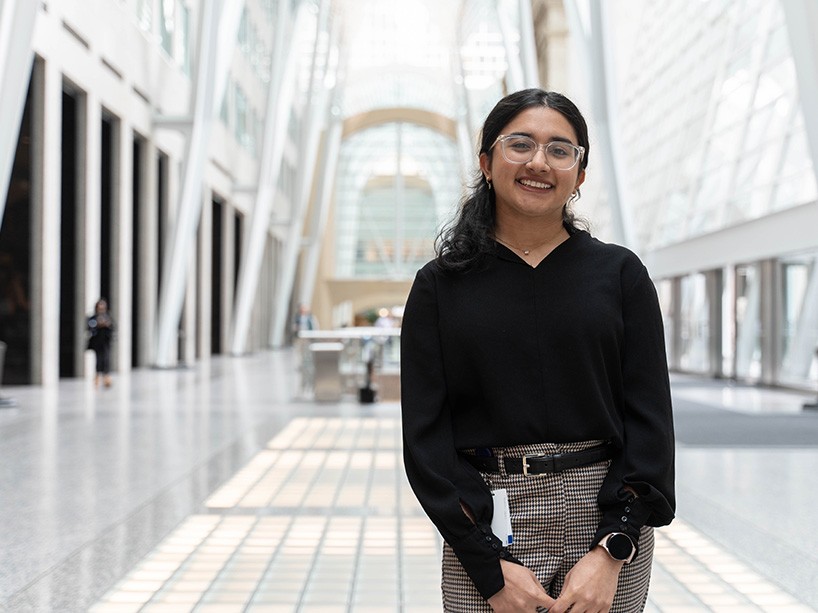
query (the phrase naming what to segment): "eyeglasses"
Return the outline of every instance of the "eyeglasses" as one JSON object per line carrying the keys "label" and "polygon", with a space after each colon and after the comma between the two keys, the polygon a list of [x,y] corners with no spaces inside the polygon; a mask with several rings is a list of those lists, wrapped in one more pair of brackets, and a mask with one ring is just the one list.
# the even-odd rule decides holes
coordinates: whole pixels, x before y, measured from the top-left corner
{"label": "eyeglasses", "polygon": [[562,141],[554,141],[544,144],[539,144],[529,136],[515,135],[499,135],[492,146],[493,147],[499,142],[501,146],[502,155],[506,161],[516,164],[525,164],[533,160],[538,150],[542,148],[545,156],[546,162],[551,168],[559,170],[568,170],[574,167],[583,157],[585,148]]}

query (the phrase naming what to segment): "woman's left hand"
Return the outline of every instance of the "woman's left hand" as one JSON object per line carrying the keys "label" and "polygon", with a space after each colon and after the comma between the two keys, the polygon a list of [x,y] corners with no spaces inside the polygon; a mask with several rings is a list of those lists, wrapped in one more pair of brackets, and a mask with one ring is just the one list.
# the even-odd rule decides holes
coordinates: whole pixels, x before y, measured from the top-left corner
{"label": "woman's left hand", "polygon": [[571,613],[608,613],[610,609],[616,591],[618,578],[623,563],[612,559],[605,550],[600,547],[595,547],[579,560],[567,574],[562,591],[553,606],[549,608],[549,613],[564,613],[570,610]]}

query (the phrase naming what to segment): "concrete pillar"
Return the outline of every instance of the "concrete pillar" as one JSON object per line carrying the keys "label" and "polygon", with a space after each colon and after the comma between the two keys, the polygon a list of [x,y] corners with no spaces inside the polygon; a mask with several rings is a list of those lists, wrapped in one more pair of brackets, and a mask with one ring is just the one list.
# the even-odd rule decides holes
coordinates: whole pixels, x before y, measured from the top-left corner
{"label": "concrete pillar", "polygon": [[82,377],[92,374],[85,371],[85,319],[93,310],[94,305],[100,296],[101,234],[101,192],[100,179],[101,157],[101,109],[99,101],[93,92],[86,92],[80,99],[78,125],[79,144],[78,148],[80,173],[78,199],[82,220],[78,230],[79,237],[78,244],[81,248],[77,270],[80,290],[77,294],[77,305],[75,361]]}
{"label": "concrete pillar", "polygon": [[143,171],[141,179],[142,184],[140,189],[141,199],[139,206],[138,218],[140,226],[140,277],[137,281],[139,288],[139,311],[141,319],[139,329],[139,363],[133,366],[146,366],[152,363],[155,348],[153,331],[156,324],[158,270],[158,220],[157,193],[158,187],[157,148],[152,140],[146,139],[143,149]]}
{"label": "concrete pillar", "polygon": [[133,172],[133,143],[134,135],[132,127],[126,118],[119,118],[116,124],[113,147],[115,159],[113,185],[113,200],[112,221],[114,246],[112,268],[114,276],[111,300],[115,306],[114,316],[117,330],[114,361],[116,368],[120,371],[128,371],[131,367],[133,314],[131,310],[133,289],[133,230],[132,226],[133,212],[133,192],[131,184]]}
{"label": "concrete pillar", "polygon": [[62,73],[53,61],[37,62],[34,73],[34,94],[36,99],[32,133],[41,136],[34,139],[32,146],[32,183],[33,223],[35,234],[35,244],[41,245],[40,249],[33,249],[32,310],[32,379],[34,383],[49,386],[57,383],[59,376],[59,307],[60,277],[61,170],[62,88]]}
{"label": "concrete pillar", "polygon": [[209,358],[211,354],[211,327],[212,307],[211,303],[212,287],[212,195],[211,189],[204,189],[202,195],[202,212],[199,225],[198,258],[199,264],[198,287],[198,311],[197,326],[198,344],[198,358],[203,359]]}

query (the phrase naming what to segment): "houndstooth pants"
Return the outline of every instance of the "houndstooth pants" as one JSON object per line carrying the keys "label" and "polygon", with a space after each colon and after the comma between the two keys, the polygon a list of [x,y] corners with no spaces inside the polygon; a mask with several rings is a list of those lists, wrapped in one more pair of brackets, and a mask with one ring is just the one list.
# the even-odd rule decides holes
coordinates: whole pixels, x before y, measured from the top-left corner
{"label": "houndstooth pants", "polygon": [[[610,462],[606,461],[557,473],[527,477],[521,474],[507,475],[503,465],[503,457],[520,457],[524,455],[547,455],[577,451],[597,445],[602,441],[591,441],[579,443],[523,445],[494,450],[502,472],[482,475],[492,489],[505,488],[508,492],[514,541],[508,551],[533,572],[551,596],[556,598],[562,589],[566,574],[588,550],[601,518],[597,496]],[[653,529],[645,526],[640,534],[638,558],[621,570],[611,613],[635,613],[644,610],[649,585],[654,544]],[[442,571],[443,610],[452,613],[491,612],[491,607],[480,595],[450,547],[444,543]]]}

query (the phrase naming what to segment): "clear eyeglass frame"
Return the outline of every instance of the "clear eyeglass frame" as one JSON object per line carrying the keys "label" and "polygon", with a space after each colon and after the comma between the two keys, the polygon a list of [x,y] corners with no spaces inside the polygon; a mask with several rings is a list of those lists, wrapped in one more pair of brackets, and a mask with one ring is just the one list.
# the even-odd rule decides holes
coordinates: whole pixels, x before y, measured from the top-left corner
{"label": "clear eyeglass frame", "polygon": [[[527,136],[521,135],[505,135],[501,134],[497,138],[491,148],[500,143],[503,157],[507,162],[515,164],[525,164],[533,160],[538,150],[542,149],[549,167],[559,170],[570,170],[583,159],[585,151],[584,147],[563,141],[553,141],[542,144]],[[508,149],[515,144],[528,145],[530,149],[522,152]]]}

